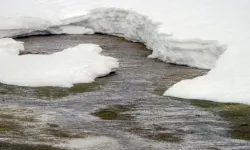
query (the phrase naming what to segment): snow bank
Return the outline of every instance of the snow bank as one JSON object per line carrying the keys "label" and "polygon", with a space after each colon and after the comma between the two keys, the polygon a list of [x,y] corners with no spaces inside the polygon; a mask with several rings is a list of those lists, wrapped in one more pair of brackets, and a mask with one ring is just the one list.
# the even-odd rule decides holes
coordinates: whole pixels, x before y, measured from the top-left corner
{"label": "snow bank", "polygon": [[1,20],[0,29],[0,38],[7,37],[13,37],[29,33],[33,31],[37,31],[38,30],[42,31],[45,30],[52,25],[55,24],[50,21],[41,19],[41,18],[22,17],[1,17],[0,15],[0,22]]}
{"label": "snow bank", "polygon": [[93,82],[96,77],[104,76],[108,74],[118,68],[118,61],[114,58],[99,55],[102,50],[98,45],[90,44],[81,44],[75,47],[66,49],[61,52],[59,52],[49,55],[24,55],[20,56],[17,54],[18,50],[23,50],[23,46],[21,42],[17,42],[12,39],[0,39],[0,68],[1,72],[0,77],[0,81],[1,83],[17,85],[22,86],[55,86],[70,87],[77,83],[86,83]]}
{"label": "snow bank", "polygon": [[36,30],[46,30],[48,27],[53,26],[60,24],[60,21],[56,18],[58,18],[58,15],[52,10],[56,7],[48,3],[44,3],[39,0],[38,1],[28,0],[23,1],[17,0],[3,0],[1,1],[0,10],[0,22],[1,20],[0,29],[0,38],[7,37],[13,37],[29,33]]}
{"label": "snow bank", "polygon": [[249,29],[250,21],[250,1],[243,0],[241,1],[237,1],[231,0],[223,6],[222,14],[229,17],[226,17],[221,20],[217,19],[220,23],[225,23],[224,28],[222,28],[221,24],[218,24],[218,29],[222,30],[223,35],[218,33],[222,31],[217,31],[208,33],[218,35],[217,38],[221,40],[228,44],[228,48],[224,54],[220,58],[216,63],[216,67],[211,70],[208,74],[194,79],[181,81],[170,88],[163,94],[166,96],[171,96],[189,99],[208,100],[222,102],[241,103],[250,105],[250,71],[249,67],[250,61],[250,45],[249,47],[250,39],[250,27]]}
{"label": "snow bank", "polygon": [[[31,3],[33,8],[40,4],[38,11],[31,7],[31,10],[37,12],[29,19],[22,17],[16,20],[14,27],[11,26],[12,23],[3,23],[5,27],[0,27],[0,37],[4,37],[27,36],[41,34],[91,34],[97,32],[124,37],[129,40],[144,43],[149,49],[153,50],[152,55],[148,56],[151,58],[157,58],[165,62],[191,66],[209,70],[215,66],[215,62],[218,58],[225,50],[226,46],[216,41],[216,38],[200,38],[198,34],[192,37],[182,38],[182,35],[178,37],[171,33],[184,28],[173,29],[173,26],[179,26],[177,23],[183,24],[185,20],[178,21],[176,24],[172,24],[174,18],[178,17],[169,16],[170,12],[175,10],[173,8],[179,9],[184,7],[182,5],[178,6],[172,5],[176,3],[169,0],[165,2],[160,1],[156,2],[150,1],[145,2],[140,0],[133,1],[129,0],[125,2],[119,2],[112,0],[94,2],[89,0],[75,0],[71,1],[59,0],[55,1],[41,0],[36,3]],[[47,8],[43,11],[47,13],[50,12],[55,19],[52,21],[51,17],[43,17],[40,13],[40,8]],[[181,12],[180,16],[188,14],[189,10]],[[144,7],[137,7],[141,3],[145,3]],[[148,11],[152,6],[154,6],[154,11]],[[99,7],[109,6],[107,8],[99,8]],[[5,28],[9,26],[8,32]],[[165,30],[165,26],[170,28]],[[156,22],[152,21],[151,19],[158,21]],[[164,6],[164,4],[172,4],[168,5]],[[163,19],[166,15],[167,19]],[[6,22],[12,22],[7,20]]]}
{"label": "snow bank", "polygon": [[229,47],[232,49],[227,50],[217,63],[217,66],[206,75],[189,80],[184,80],[176,84],[167,90],[164,94],[166,96],[170,96],[190,99],[207,100],[222,102],[241,103],[250,105],[250,71],[249,66],[250,62],[249,55],[250,57],[250,52],[248,44],[250,43],[250,37],[249,42],[245,43],[243,39],[241,42],[241,47]]}
{"label": "snow bank", "polygon": [[94,31],[91,29],[86,28],[82,26],[64,25],[66,26],[53,27],[49,28],[48,31],[51,34],[94,34]]}
{"label": "snow bank", "polygon": [[188,40],[174,39],[172,35],[158,32],[158,28],[159,24],[154,22],[147,17],[139,14],[133,11],[115,8],[103,8],[99,9],[95,9],[91,11],[86,15],[64,20],[62,21],[68,23],[73,22],[72,25],[83,26],[94,30],[95,32],[109,34],[117,36],[125,37],[127,39],[132,41],[144,43],[148,48],[153,50],[153,54],[148,57],[152,58],[156,58],[160,59],[165,62],[191,66],[200,68],[205,69],[209,69],[213,68],[215,63],[218,58],[226,49],[226,45],[221,45],[216,41],[211,41],[195,39]]}

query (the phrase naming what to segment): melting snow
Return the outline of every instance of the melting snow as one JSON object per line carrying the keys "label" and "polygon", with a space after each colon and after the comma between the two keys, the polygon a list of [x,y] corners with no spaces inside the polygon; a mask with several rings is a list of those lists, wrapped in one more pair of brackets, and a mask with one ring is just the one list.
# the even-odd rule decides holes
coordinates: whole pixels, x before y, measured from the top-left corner
{"label": "melting snow", "polygon": [[[90,0],[42,0],[34,1],[28,0],[24,3],[17,0],[3,0],[1,7],[1,17],[0,34],[1,37],[9,37],[27,33],[28,34],[38,30],[48,31],[52,27],[60,27],[56,31],[57,33],[84,33],[86,27],[90,33],[98,32],[120,36],[124,37],[130,40],[141,42],[154,51],[149,57],[162,59],[162,61],[202,68],[207,69],[212,69],[207,75],[191,80],[181,81],[165,92],[165,96],[173,96],[185,98],[203,99],[227,102],[236,102],[249,104],[250,94],[250,72],[249,67],[250,61],[249,57],[250,29],[250,0],[208,0],[206,1],[194,0],[185,1],[181,0],[154,0],[150,1],[136,0],[117,1],[115,0],[100,0],[96,1]],[[2,81],[3,82],[15,85],[18,78],[18,84],[30,85],[24,80],[19,80],[29,73],[24,73],[25,68],[19,69],[24,65],[12,65],[14,63],[34,61],[35,56],[28,56],[22,57],[14,55],[9,55],[9,59],[1,58],[1,65],[8,63],[17,68],[14,73],[20,72],[18,76],[12,74],[8,77],[7,73],[1,73]],[[63,72],[59,64],[51,65],[50,66],[60,70],[60,77],[56,75],[60,80]],[[62,86],[69,86],[79,80],[73,79],[66,83]],[[34,80],[41,80],[39,84],[46,83],[41,77]],[[47,56],[52,63],[52,56]],[[13,20],[8,18],[19,18]],[[37,70],[37,68],[28,68]],[[12,70],[9,67],[7,71]],[[31,69],[27,72],[33,72]]]}
{"label": "melting snow", "polygon": [[19,50],[23,50],[23,44],[12,39],[0,39],[0,70],[1,68],[0,81],[1,83],[17,85],[22,86],[55,86],[70,87],[77,83],[86,83],[93,82],[96,77],[104,76],[117,69],[119,65],[118,60],[114,58],[100,55],[100,53],[102,50],[98,45],[90,44],[81,44],[75,47],[66,49],[60,52],[55,53],[50,55],[25,55],[19,56],[18,54]]}

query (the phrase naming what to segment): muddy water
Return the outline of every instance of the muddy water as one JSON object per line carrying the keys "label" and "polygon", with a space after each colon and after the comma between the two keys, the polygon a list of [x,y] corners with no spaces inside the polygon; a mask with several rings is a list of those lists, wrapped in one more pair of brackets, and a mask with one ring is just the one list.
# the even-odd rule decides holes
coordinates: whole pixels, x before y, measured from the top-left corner
{"label": "muddy water", "polygon": [[[162,96],[164,90],[180,80],[191,78],[204,74],[206,71],[196,69],[183,66],[177,66],[160,62],[161,61],[145,58],[152,52],[145,48],[142,44],[129,42],[121,38],[104,35],[62,35],[60,36],[43,36],[31,37],[18,39],[25,42],[26,52],[50,54],[69,47],[75,46],[81,43],[91,43],[98,44],[104,49],[103,54],[120,59],[120,69],[115,73],[103,78],[97,79],[97,82],[101,82],[98,88],[92,91],[74,94],[51,100],[45,100],[42,98],[36,97],[20,92],[14,95],[6,93],[0,95],[2,109],[10,107],[27,109],[31,109],[36,112],[35,115],[41,122],[39,127],[33,126],[29,133],[24,136],[7,140],[31,142],[44,142],[48,144],[57,145],[63,143],[70,147],[82,149],[103,149],[140,150],[191,149],[249,149],[250,143],[244,141],[231,139],[228,130],[229,124],[211,113],[191,105],[190,102]],[[89,142],[86,143],[76,141],[70,144],[75,138],[63,136],[55,140],[45,132],[48,128],[52,128],[72,134],[81,133],[85,133],[89,138],[77,137]],[[91,115],[99,111],[100,113],[107,108],[114,108],[109,115],[114,115],[114,117],[108,118]],[[10,138],[4,135],[2,135],[3,138]]]}

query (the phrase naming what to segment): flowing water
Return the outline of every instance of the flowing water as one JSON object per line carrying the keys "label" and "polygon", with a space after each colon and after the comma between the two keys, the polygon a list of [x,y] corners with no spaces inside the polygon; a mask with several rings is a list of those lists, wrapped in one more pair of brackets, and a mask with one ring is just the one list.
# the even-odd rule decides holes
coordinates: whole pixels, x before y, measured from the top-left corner
{"label": "flowing water", "polygon": [[220,117],[202,109],[191,105],[190,101],[180,100],[173,98],[162,96],[163,92],[172,85],[181,80],[195,77],[206,73],[206,71],[183,66],[178,66],[147,58],[151,51],[146,49],[144,45],[139,43],[134,43],[127,41],[122,38],[99,34],[95,35],[71,35],[49,36],[37,36],[18,39],[25,42],[26,53],[35,53],[50,54],[83,43],[91,43],[98,44],[104,49],[103,54],[120,59],[120,67],[118,71],[102,78],[99,78],[91,88],[84,91],[70,92],[66,94],[60,94],[64,89],[60,89],[57,96],[50,96],[51,92],[58,90],[50,88],[46,89],[42,89],[43,93],[40,95],[33,91],[41,90],[18,87],[9,87],[5,85],[0,86],[2,89],[7,88],[0,96],[1,100],[0,103],[2,112],[8,112],[17,116],[21,114],[33,116],[36,121],[27,121],[23,123],[22,133],[18,132],[5,133],[0,136],[0,141],[11,141],[31,144],[42,143],[50,144],[56,146],[65,146],[73,148],[86,149],[143,150],[188,149],[249,149],[250,145],[247,141],[232,139],[229,133],[229,123],[222,120]]}

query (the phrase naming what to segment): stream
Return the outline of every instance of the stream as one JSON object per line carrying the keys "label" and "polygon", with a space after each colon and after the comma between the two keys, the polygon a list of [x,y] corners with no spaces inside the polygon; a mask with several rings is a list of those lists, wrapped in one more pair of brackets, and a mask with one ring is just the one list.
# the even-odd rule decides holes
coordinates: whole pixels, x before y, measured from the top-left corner
{"label": "stream", "polygon": [[[194,106],[188,101],[162,96],[163,92],[171,86],[181,80],[192,78],[205,74],[207,71],[189,67],[163,63],[162,61],[146,58],[152,53],[143,44],[130,42],[118,37],[99,34],[93,35],[66,35],[25,37],[17,40],[25,42],[25,52],[29,53],[46,54],[50,54],[83,43],[92,43],[100,45],[103,49],[102,54],[120,59],[120,67],[116,72],[104,77],[96,79],[96,84],[84,92],[80,91],[57,96],[46,99],[46,92],[40,97],[34,94],[30,94],[34,89],[18,87],[7,88],[14,91],[15,95],[4,91],[0,95],[0,100],[1,111],[10,114],[14,113],[18,117],[21,113],[27,116],[33,116],[36,121],[19,121],[23,127],[22,133],[11,132],[5,133],[0,136],[0,142],[5,141],[18,143],[39,144],[47,144],[68,149],[74,149],[129,150],[155,150],[178,149],[249,149],[250,143],[243,140],[232,139],[228,132],[229,128],[229,123],[213,113]],[[2,90],[7,86],[2,85]]]}

